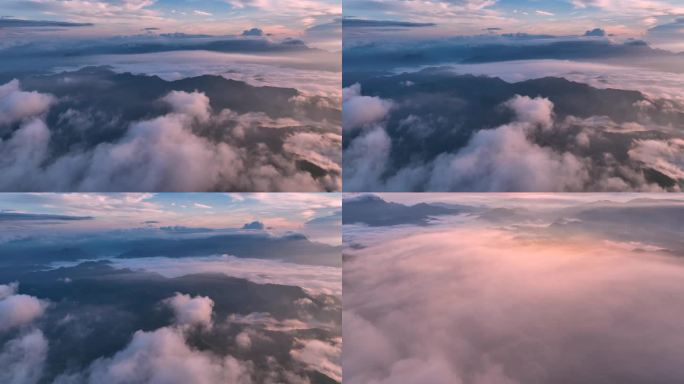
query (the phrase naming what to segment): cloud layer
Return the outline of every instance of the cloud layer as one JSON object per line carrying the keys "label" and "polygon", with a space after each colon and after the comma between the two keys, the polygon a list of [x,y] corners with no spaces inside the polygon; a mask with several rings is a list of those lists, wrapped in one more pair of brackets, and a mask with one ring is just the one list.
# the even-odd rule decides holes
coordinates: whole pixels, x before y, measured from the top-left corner
{"label": "cloud layer", "polygon": [[[515,83],[506,83],[497,78],[479,77],[457,73],[474,69],[494,76],[504,66],[454,66],[455,69],[435,68],[388,77],[372,77],[364,81],[371,91],[364,95],[360,83],[345,88],[343,110],[345,191],[651,191],[660,190],[677,191],[682,188],[681,159],[677,156],[682,134],[671,128],[684,121],[683,109],[679,97],[654,85],[650,95],[601,87],[597,88],[555,77],[536,78]],[[649,77],[648,73],[642,71],[634,82],[620,83],[636,89],[639,77]],[[519,70],[511,69],[508,77],[520,76]],[[576,78],[584,76],[575,72],[571,77]],[[562,66],[549,71],[564,71]],[[616,75],[624,79],[628,74]],[[510,85],[514,89],[502,91]]]}
{"label": "cloud layer", "polygon": [[[146,100],[154,105],[166,105],[167,114],[125,123],[116,139],[96,143],[80,149],[69,149],[67,153],[53,153],[66,132],[72,139],[98,119],[97,112],[70,108],[50,117],[51,124],[68,125],[69,132],[48,126],[46,116],[56,98],[49,94],[22,91],[18,81],[14,80],[0,87],[0,108],[3,112],[0,127],[15,128],[0,145],[0,149],[6,154],[0,162],[0,189],[18,191],[64,190],[109,191],[213,191],[217,190],[240,191],[331,191],[340,189],[340,137],[331,122],[310,120],[301,112],[301,121],[294,118],[273,118],[262,112],[238,113],[228,109],[214,111],[206,94],[201,92],[171,91],[158,100]],[[303,96],[291,102],[293,109],[312,110],[311,100]],[[72,142],[70,148],[78,148],[80,144]]]}
{"label": "cloud layer", "polygon": [[[676,234],[677,224],[661,221],[666,211],[682,205],[669,201],[637,200],[622,204],[606,202],[610,195],[593,195],[590,203],[555,203],[555,208],[535,208],[533,196],[525,197],[522,205],[511,204],[509,195],[484,198],[492,212],[481,219],[462,220],[420,229],[413,227],[378,231],[343,229],[352,244],[364,245],[348,249],[344,269],[345,304],[343,318],[345,353],[342,359],[346,383],[426,382],[475,384],[494,383],[585,383],[644,382],[663,383],[676,382],[684,376],[681,366],[682,311],[674,302],[683,293],[679,282],[684,274],[680,248],[665,252],[649,234],[659,226],[662,235],[658,244],[680,244]],[[649,231],[628,232],[634,223],[625,221],[627,212],[638,211]],[[505,211],[520,212],[508,227],[487,218]],[[546,215],[551,212],[567,219],[550,224]],[[429,203],[429,194],[413,199]],[[576,210],[587,210],[578,220]],[[622,233],[620,242],[611,238]],[[538,195],[540,204],[546,198]]]}

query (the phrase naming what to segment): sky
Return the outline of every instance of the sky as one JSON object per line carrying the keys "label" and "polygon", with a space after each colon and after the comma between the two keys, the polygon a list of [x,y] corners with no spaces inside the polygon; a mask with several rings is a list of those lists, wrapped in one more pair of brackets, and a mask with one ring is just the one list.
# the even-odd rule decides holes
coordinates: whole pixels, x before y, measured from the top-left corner
{"label": "sky", "polygon": [[[91,219],[66,221],[60,221],[58,225],[49,221],[0,221],[0,227],[4,227],[4,236],[35,233],[110,231],[119,229],[154,228],[180,226],[216,229],[240,229],[243,225],[256,221],[263,223],[265,227],[274,233],[281,234],[292,231],[311,235],[314,240],[336,245],[341,241],[337,224],[341,203],[338,194],[234,194],[212,193],[160,193],[153,194],[0,194],[0,214],[9,213],[64,216]],[[330,218],[332,222],[319,225],[309,223],[313,220]]]}
{"label": "sky", "polygon": [[71,28],[60,28],[60,33],[66,33],[74,36],[91,37],[98,35],[131,35],[149,33],[175,33],[223,35],[240,35],[243,31],[258,28],[268,34],[272,34],[282,37],[301,37],[309,27],[333,22],[342,12],[340,2],[333,0],[309,1],[235,0],[98,0],[92,1],[70,0],[37,0],[23,1],[7,0],[0,7],[3,16],[27,20],[55,21],[75,23],[89,23],[94,25]]}
{"label": "sky", "polygon": [[[668,383],[682,381],[684,371],[679,363],[682,356],[682,309],[676,303],[682,292],[684,243],[681,235],[684,201],[679,195],[645,194],[416,194],[346,195],[344,201],[343,334],[345,345],[343,367],[347,383],[460,383],[467,384],[616,383]],[[378,212],[384,212],[385,222],[378,221]]]}
{"label": "sky", "polygon": [[12,194],[0,194],[0,367],[0,382],[30,384],[196,383],[201,384],[223,383],[248,384],[275,382],[291,384],[341,382],[341,198],[335,194]]}
{"label": "sky", "polygon": [[684,95],[681,91],[684,43],[684,5],[679,1],[653,0],[553,0],[355,1],[345,1],[343,70],[343,132],[344,190],[348,192],[380,191],[531,192],[630,192],[681,191],[684,186],[681,127],[684,122]]}
{"label": "sky", "polygon": [[519,32],[536,34],[567,35],[580,35],[599,27],[614,39],[640,38],[665,48],[681,49],[682,23],[680,18],[684,13],[684,5],[676,0],[478,0],[416,1],[412,0],[392,1],[375,0],[371,1],[350,0],[345,2],[344,13],[346,17],[377,20],[398,20],[419,23],[434,23],[435,27],[413,28],[411,33],[439,36],[494,34]]}
{"label": "sky", "polygon": [[[82,0],[1,1],[0,6],[0,130],[0,151],[9,154],[0,165],[0,190],[11,192],[182,192],[306,192],[341,191],[340,106],[342,9],[339,1],[312,1]],[[98,163],[114,173],[100,170],[86,171]],[[90,86],[94,81],[107,89],[96,90]],[[182,167],[195,167],[202,170],[185,172]],[[135,167],[136,173],[114,169]],[[23,181],[16,178],[18,174],[31,175]],[[115,155],[120,151],[130,151],[128,156]],[[123,148],[139,145],[137,151]],[[22,157],[30,153],[34,162]],[[50,177],[60,181],[46,183]],[[26,134],[34,139],[21,140]]]}

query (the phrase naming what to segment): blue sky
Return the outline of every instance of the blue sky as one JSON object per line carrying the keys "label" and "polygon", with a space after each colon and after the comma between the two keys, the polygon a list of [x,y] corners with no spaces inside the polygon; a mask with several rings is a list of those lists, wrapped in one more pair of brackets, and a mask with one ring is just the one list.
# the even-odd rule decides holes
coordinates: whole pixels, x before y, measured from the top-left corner
{"label": "blue sky", "polygon": [[266,33],[297,36],[310,26],[328,23],[341,15],[341,3],[337,0],[145,0],[4,0],[0,5],[0,15],[31,20],[53,20],[95,24],[94,28],[85,28],[83,33],[128,34],[138,33],[144,28],[157,28],[161,32],[173,32],[223,34],[240,34],[243,30],[255,27],[262,28]]}
{"label": "blue sky", "polygon": [[[595,28],[602,28],[611,38],[618,39],[637,38],[644,39],[655,45],[669,47],[684,37],[684,3],[679,0],[429,0],[425,1],[411,0],[345,0],[344,16],[367,19],[390,20],[402,20],[416,22],[430,22],[438,24],[436,28],[413,30],[413,34],[470,35],[487,33],[486,28],[497,28],[496,33],[510,33],[521,32],[538,34],[571,35],[582,35],[585,31]],[[666,26],[667,34],[662,31],[662,26]]]}
{"label": "blue sky", "polygon": [[[341,196],[337,194],[316,193],[296,194],[281,193],[269,194],[180,193],[140,194],[10,194],[0,194],[0,213],[7,212],[92,217],[92,220],[80,220],[48,224],[38,221],[0,221],[0,228],[4,231],[14,230],[26,233],[33,230],[43,230],[54,231],[58,229],[99,230],[124,229],[145,227],[178,226],[218,228],[239,228],[246,223],[260,220],[267,227],[276,232],[296,231],[314,235],[322,241],[340,237],[338,221],[341,208]],[[309,223],[312,219],[331,218],[321,225]]]}

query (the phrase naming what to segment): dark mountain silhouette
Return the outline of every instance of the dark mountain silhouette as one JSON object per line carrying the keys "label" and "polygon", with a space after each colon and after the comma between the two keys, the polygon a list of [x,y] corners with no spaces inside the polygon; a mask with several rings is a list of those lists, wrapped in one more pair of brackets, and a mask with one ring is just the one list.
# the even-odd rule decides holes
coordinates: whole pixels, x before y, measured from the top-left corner
{"label": "dark mountain silhouette", "polygon": [[342,214],[343,220],[343,224],[351,224],[362,223],[371,226],[389,226],[405,224],[422,225],[428,225],[431,217],[435,216],[456,214],[475,211],[473,207],[456,205],[444,206],[422,203],[410,206],[392,202],[388,202],[377,196],[373,195],[363,195],[358,197],[344,200]]}

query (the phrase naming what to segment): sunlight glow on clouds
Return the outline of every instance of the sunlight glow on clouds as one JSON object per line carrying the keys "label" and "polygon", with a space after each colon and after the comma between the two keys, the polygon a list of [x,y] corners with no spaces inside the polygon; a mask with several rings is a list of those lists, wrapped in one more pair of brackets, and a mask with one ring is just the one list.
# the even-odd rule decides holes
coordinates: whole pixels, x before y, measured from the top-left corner
{"label": "sunlight glow on clouds", "polygon": [[[438,201],[454,204],[480,204],[481,212],[466,220],[452,221],[445,215],[427,227],[403,226],[371,228],[360,225],[345,225],[344,231],[348,244],[344,267],[345,304],[343,318],[345,349],[343,364],[346,383],[432,382],[437,383],[501,383],[514,384],[552,382],[582,383],[600,378],[606,382],[630,381],[664,383],[681,380],[684,374],[680,364],[684,311],[674,302],[684,293],[679,282],[684,276],[680,234],[682,201],[652,194],[623,196],[606,194],[560,195],[468,195],[461,199],[458,194],[387,194],[389,199],[431,204]],[[637,218],[643,230],[631,231]],[[553,205],[545,204],[553,197]]]}

